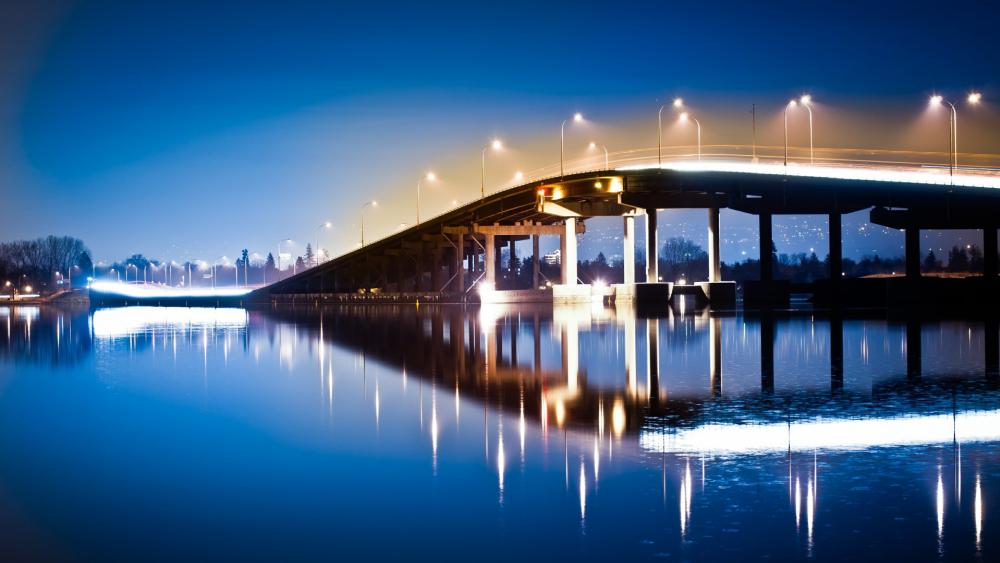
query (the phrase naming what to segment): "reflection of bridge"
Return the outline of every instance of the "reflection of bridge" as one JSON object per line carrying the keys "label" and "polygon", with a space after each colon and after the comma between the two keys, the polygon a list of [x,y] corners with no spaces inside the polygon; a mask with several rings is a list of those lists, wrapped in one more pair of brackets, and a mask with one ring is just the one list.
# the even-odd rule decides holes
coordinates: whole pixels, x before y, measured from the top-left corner
{"label": "reflection of bridge", "polygon": [[[953,390],[961,394],[966,408],[979,404],[996,409],[996,385],[1000,370],[1000,321],[987,320],[985,334],[985,379],[938,382],[922,380],[921,322],[914,320],[905,321],[905,373],[883,373],[888,380],[871,389],[876,395],[899,397],[896,408],[844,388],[844,316],[829,317],[829,388],[775,390],[775,335],[789,316],[768,313],[745,318],[744,324],[759,326],[759,389],[750,393],[724,392],[723,317],[703,311],[696,316],[639,319],[629,308],[592,310],[588,307],[507,307],[497,304],[470,311],[460,307],[366,306],[348,305],[334,307],[280,307],[266,313],[266,317],[291,321],[300,329],[434,384],[439,388],[511,413],[521,413],[544,426],[604,429],[619,434],[656,426],[694,426],[708,422],[782,422],[790,411],[799,416],[882,416],[906,414],[916,406],[922,414],[944,412],[953,407]],[[659,372],[667,355],[691,349],[691,341],[671,336],[691,333],[685,326],[662,332],[663,324],[693,322],[693,332],[708,338],[704,391],[694,395],[673,390],[673,375]],[[582,364],[581,335],[610,322],[623,337],[619,354],[608,363]],[[548,342],[555,342],[559,352],[555,363]]]}
{"label": "reflection of bridge", "polygon": [[[731,304],[735,297],[734,287],[721,281],[719,209],[726,208],[759,216],[759,248],[772,248],[772,216],[783,214],[820,214],[829,217],[830,280],[809,289],[824,299],[885,302],[887,296],[908,301],[941,289],[927,284],[983,283],[962,296],[995,289],[997,274],[997,227],[1000,222],[1000,178],[989,169],[964,169],[950,177],[947,169],[908,165],[901,153],[873,154],[845,165],[845,159],[832,157],[824,164],[812,165],[774,161],[703,160],[650,166],[647,155],[628,153],[608,169],[554,176],[505,189],[370,244],[261,290],[256,297],[274,300],[380,300],[467,301],[469,295],[480,294],[493,301],[590,301],[591,286],[578,284],[576,268],[577,240],[585,219],[600,216],[623,216],[623,254],[626,265],[635,261],[635,217],[644,215],[646,248],[658,248],[656,210],[705,208],[708,213],[709,279],[699,285],[713,304]],[[906,279],[874,280],[842,280],[842,215],[869,209],[871,222],[905,231]],[[984,230],[984,280],[920,280],[920,229],[960,229]],[[656,253],[647,253],[644,275],[636,281],[633,268],[625,268],[623,283],[614,288],[617,299],[669,300],[673,288],[659,279]],[[515,241],[532,240],[534,270],[530,287],[504,287],[519,292],[497,291],[498,272],[513,264],[502,265],[500,248],[509,244],[509,257],[515,257]],[[745,299],[763,303],[784,302],[789,292],[788,285],[773,279],[773,253],[761,252],[760,282],[746,285]],[[539,236],[559,236],[562,261],[561,282],[550,289],[541,289],[538,267]]]}

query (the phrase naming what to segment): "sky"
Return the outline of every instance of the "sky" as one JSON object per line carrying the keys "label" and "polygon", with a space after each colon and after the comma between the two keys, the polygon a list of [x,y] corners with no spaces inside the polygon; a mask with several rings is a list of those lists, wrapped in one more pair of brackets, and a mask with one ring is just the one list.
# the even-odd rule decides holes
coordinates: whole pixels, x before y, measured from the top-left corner
{"label": "sky", "polygon": [[[424,217],[477,196],[481,148],[490,138],[501,136],[510,150],[490,158],[486,182],[495,188],[512,180],[515,170],[531,171],[558,161],[558,124],[577,110],[587,115],[587,127],[568,131],[567,158],[584,157],[587,142],[596,139],[613,150],[656,146],[656,108],[680,95],[701,115],[706,143],[749,143],[748,107],[756,103],[762,143],[781,144],[781,109],[789,98],[808,91],[817,101],[817,146],[947,150],[946,118],[927,115],[927,96],[939,92],[960,101],[971,88],[982,92],[987,104],[974,110],[960,106],[961,151],[1000,153],[1000,119],[994,110],[1000,55],[994,41],[1000,6],[995,3],[847,2],[364,2],[250,2],[1,0],[0,23],[0,241],[56,234],[82,237],[98,260],[119,259],[133,253],[172,260],[234,258],[242,247],[263,254],[275,252],[280,239],[294,239],[296,253],[310,240],[338,254],[358,242],[361,204],[375,198],[381,205],[364,216],[370,239],[414,221],[416,181],[430,169],[441,179],[423,190]],[[890,235],[882,242],[845,236],[845,255],[892,251],[902,243]],[[753,220],[728,214],[722,220],[733,239]],[[672,126],[663,142],[689,145],[689,133]],[[788,242],[788,251],[802,251],[817,241]],[[722,249],[725,261],[743,251],[734,246]],[[801,122],[792,142],[804,143]]]}

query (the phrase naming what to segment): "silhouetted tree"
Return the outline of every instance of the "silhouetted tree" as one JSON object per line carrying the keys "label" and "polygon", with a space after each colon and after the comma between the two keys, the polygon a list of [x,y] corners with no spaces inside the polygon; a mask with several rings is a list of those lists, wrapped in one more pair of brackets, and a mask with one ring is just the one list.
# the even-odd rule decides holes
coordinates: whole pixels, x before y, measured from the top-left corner
{"label": "silhouetted tree", "polygon": [[929,250],[923,261],[923,271],[928,272],[934,272],[940,270],[941,266],[940,262],[937,258],[933,250]]}

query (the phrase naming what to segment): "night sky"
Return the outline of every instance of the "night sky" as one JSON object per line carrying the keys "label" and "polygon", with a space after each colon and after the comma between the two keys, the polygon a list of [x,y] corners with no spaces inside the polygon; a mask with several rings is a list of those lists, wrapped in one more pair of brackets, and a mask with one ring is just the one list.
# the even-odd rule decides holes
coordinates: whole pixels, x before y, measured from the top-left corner
{"label": "night sky", "polygon": [[[780,143],[779,115],[786,99],[808,91],[817,99],[817,146],[947,150],[946,120],[926,120],[927,96],[938,91],[959,100],[971,89],[981,90],[987,103],[975,111],[959,108],[963,151],[1000,153],[996,105],[1000,50],[996,43],[998,3],[844,2],[477,2],[345,3],[323,2],[78,2],[4,0],[0,16],[0,240],[62,234],[82,237],[100,261],[139,252],[167,260],[234,258],[242,247],[266,255],[281,239],[316,240],[315,227],[330,219],[336,228],[322,234],[322,244],[339,254],[357,241],[358,207],[372,197],[384,204],[366,220],[375,237],[413,220],[413,190],[418,177],[432,168],[442,181],[425,189],[425,216],[478,194],[480,149],[494,134],[502,137],[511,150],[490,160],[489,184],[504,184],[517,169],[529,170],[558,161],[558,123],[577,110],[589,118],[588,130],[569,132],[567,157],[580,156],[595,136],[612,150],[656,145],[655,109],[677,94],[694,103],[705,126],[706,142],[749,143],[748,109],[755,102],[765,142]],[[900,240],[872,241],[847,235],[845,255],[899,248]],[[805,239],[787,248],[795,252],[813,245]],[[728,248],[722,258],[732,260],[740,249]],[[733,228],[751,222],[730,217]],[[664,142],[682,143],[679,132]]]}

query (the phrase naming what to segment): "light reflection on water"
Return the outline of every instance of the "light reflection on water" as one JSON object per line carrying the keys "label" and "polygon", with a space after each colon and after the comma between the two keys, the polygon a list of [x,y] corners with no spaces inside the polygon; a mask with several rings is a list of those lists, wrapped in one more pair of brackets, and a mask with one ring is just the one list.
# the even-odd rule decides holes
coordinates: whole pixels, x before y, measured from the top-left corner
{"label": "light reflection on water", "polygon": [[827,317],[811,313],[716,315],[701,311],[640,319],[628,310],[598,308],[482,308],[382,306],[264,310],[137,307],[91,311],[0,307],[0,523],[0,539],[11,558],[176,560],[186,558],[287,559],[306,558],[397,559],[420,554],[441,559],[578,558],[806,558],[988,559],[996,529],[987,501],[999,482],[1000,390],[995,379],[998,349],[996,322]]}

